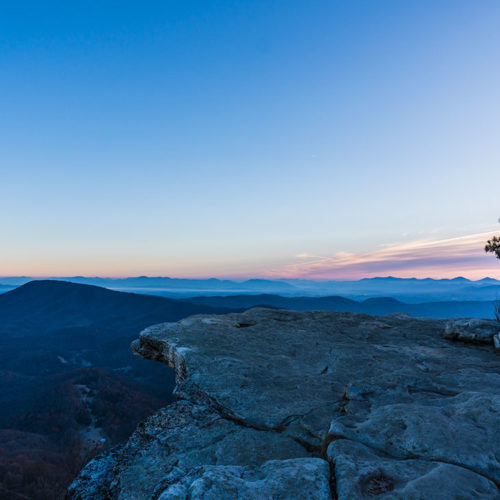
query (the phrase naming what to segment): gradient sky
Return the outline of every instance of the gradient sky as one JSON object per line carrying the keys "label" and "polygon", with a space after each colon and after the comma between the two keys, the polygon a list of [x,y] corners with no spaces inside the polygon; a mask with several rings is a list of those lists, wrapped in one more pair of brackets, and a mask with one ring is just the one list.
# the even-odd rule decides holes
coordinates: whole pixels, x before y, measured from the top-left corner
{"label": "gradient sky", "polygon": [[0,21],[0,275],[160,275],[179,276],[358,278],[366,276],[500,277],[500,262],[482,252],[485,238],[500,227],[500,12],[498,0],[332,1],[134,1],[28,2],[2,2]]}

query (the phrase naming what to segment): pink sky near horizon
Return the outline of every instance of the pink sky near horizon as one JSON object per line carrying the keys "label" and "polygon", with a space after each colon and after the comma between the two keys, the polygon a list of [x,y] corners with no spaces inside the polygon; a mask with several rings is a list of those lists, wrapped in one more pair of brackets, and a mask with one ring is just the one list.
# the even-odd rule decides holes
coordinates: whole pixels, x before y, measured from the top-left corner
{"label": "pink sky near horizon", "polygon": [[484,252],[484,243],[496,233],[487,232],[452,238],[434,240],[426,239],[400,244],[387,245],[371,252],[359,253],[341,252],[331,256],[325,256],[302,254],[297,255],[297,261],[282,269],[276,270],[268,274],[269,277],[296,278],[325,280],[330,279],[355,279],[385,276],[427,278],[450,278],[461,276],[471,279],[479,279],[490,276],[500,278],[500,262],[491,255]]}
{"label": "pink sky near horizon", "polygon": [[141,275],[201,279],[213,277],[228,279],[266,278],[272,279],[353,280],[372,277],[389,276],[404,278],[450,278],[461,276],[474,280],[486,277],[500,278],[500,262],[491,255],[484,252],[485,241],[497,233],[491,231],[444,239],[421,239],[403,243],[387,244],[371,251],[359,252],[338,252],[332,255],[313,255],[305,253],[298,254],[283,263],[281,259],[277,265],[272,266],[265,262],[251,263],[235,260],[232,264],[234,271],[228,271],[229,264],[222,259],[218,262],[198,262],[198,270],[183,263],[176,268],[175,262],[163,270],[160,263],[146,259],[133,261],[131,266],[124,257],[111,259],[92,263],[89,259],[73,258],[68,255],[65,261],[60,258],[50,261],[39,261],[37,266],[43,268],[45,272],[30,272],[29,266],[22,268],[25,272],[15,273],[0,273],[3,277],[25,275],[35,277],[99,276],[116,278]]}

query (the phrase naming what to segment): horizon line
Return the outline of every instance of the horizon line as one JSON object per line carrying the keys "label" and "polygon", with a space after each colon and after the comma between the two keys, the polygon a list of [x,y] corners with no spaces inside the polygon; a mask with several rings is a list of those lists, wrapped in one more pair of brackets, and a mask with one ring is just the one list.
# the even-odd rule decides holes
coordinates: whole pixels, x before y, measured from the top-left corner
{"label": "horizon line", "polygon": [[365,280],[386,279],[411,280],[424,281],[422,280],[444,281],[450,281],[460,279],[474,282],[488,279],[499,281],[500,280],[487,275],[482,278],[474,279],[468,278],[462,275],[457,275],[452,278],[434,278],[429,276],[425,277],[384,275],[368,277],[368,276],[355,279],[328,279],[273,277],[274,278],[258,277],[248,277],[244,278],[238,277],[222,277],[218,276],[202,277],[190,277],[137,275],[110,276],[98,275],[93,276],[77,275],[68,276],[46,275],[1,275],[0,279],[28,279],[35,280],[94,279],[115,280],[138,279],[165,279],[176,280],[199,281],[207,281],[212,280],[242,282],[255,280],[276,282],[303,281],[320,283],[335,282],[352,282]]}

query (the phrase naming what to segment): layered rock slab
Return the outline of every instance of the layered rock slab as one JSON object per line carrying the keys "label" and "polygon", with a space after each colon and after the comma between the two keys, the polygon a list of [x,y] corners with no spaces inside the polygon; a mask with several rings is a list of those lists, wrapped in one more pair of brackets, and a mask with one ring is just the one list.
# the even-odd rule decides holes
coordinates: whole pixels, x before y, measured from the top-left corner
{"label": "layered rock slab", "polygon": [[238,498],[258,498],[264,500],[294,498],[330,498],[329,467],[325,461],[317,458],[293,459],[278,461],[267,461],[261,467],[238,466],[204,466],[186,471],[182,469],[174,468],[165,478],[158,500],[175,500],[181,498],[202,498],[208,500],[232,500]]}
{"label": "layered rock slab", "polygon": [[[271,461],[277,463],[292,458],[298,461],[311,459],[312,455],[300,444],[277,433],[258,430],[240,425],[224,418],[207,406],[184,401],[180,401],[159,411],[139,425],[126,444],[119,450],[113,449],[90,462],[69,489],[69,497],[88,500],[99,498],[119,498],[123,500],[133,500],[157,498],[165,491],[178,491],[182,484],[183,490],[189,490],[188,475],[194,483],[196,474],[216,476],[218,470],[223,478],[231,474],[249,476],[253,470],[257,476],[261,473],[258,468]],[[329,472],[324,470],[324,460],[322,466],[316,465],[324,482],[329,483]],[[260,485],[260,490],[270,485],[269,481]],[[248,470],[234,469],[243,464]],[[276,477],[278,465],[274,465],[273,472]],[[296,464],[295,471],[301,468]]]}
{"label": "layered rock slab", "polygon": [[[98,480],[111,498],[213,498],[234,483],[239,498],[328,498],[332,495],[341,498],[434,498],[442,498],[443,487],[450,498],[494,498],[498,497],[500,445],[497,429],[499,423],[500,365],[492,347],[462,345],[442,338],[446,323],[436,320],[416,320],[399,316],[379,318],[348,313],[283,311],[254,309],[245,313],[220,316],[195,316],[173,324],[156,325],[143,331],[132,349],[143,357],[169,363],[177,372],[176,396],[183,401],[158,413],[140,427],[116,457],[104,457],[88,465],[87,471],[106,463],[107,476],[101,473]],[[295,483],[291,488],[285,478],[300,472],[302,463],[304,472],[312,468],[318,480],[308,482],[308,471],[303,479],[304,491]],[[76,484],[71,491],[72,498],[84,498],[85,487]],[[306,485],[316,484],[318,489],[305,492]],[[283,491],[277,489],[282,477]],[[214,484],[214,490],[202,485]]]}

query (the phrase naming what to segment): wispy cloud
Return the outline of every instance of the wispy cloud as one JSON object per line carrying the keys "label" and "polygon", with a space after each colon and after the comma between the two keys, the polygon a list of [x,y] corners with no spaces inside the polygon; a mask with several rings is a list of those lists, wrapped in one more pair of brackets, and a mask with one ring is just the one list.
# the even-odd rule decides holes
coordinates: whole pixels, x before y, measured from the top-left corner
{"label": "wispy cloud", "polygon": [[382,276],[386,275],[442,278],[463,275],[474,279],[500,273],[500,263],[484,253],[484,242],[495,233],[487,232],[445,239],[422,239],[406,243],[387,245],[372,252],[360,253],[340,252],[330,256],[319,256],[302,253],[296,256],[297,261],[281,269],[274,269],[269,275],[277,277],[316,279],[356,279],[364,277]]}

